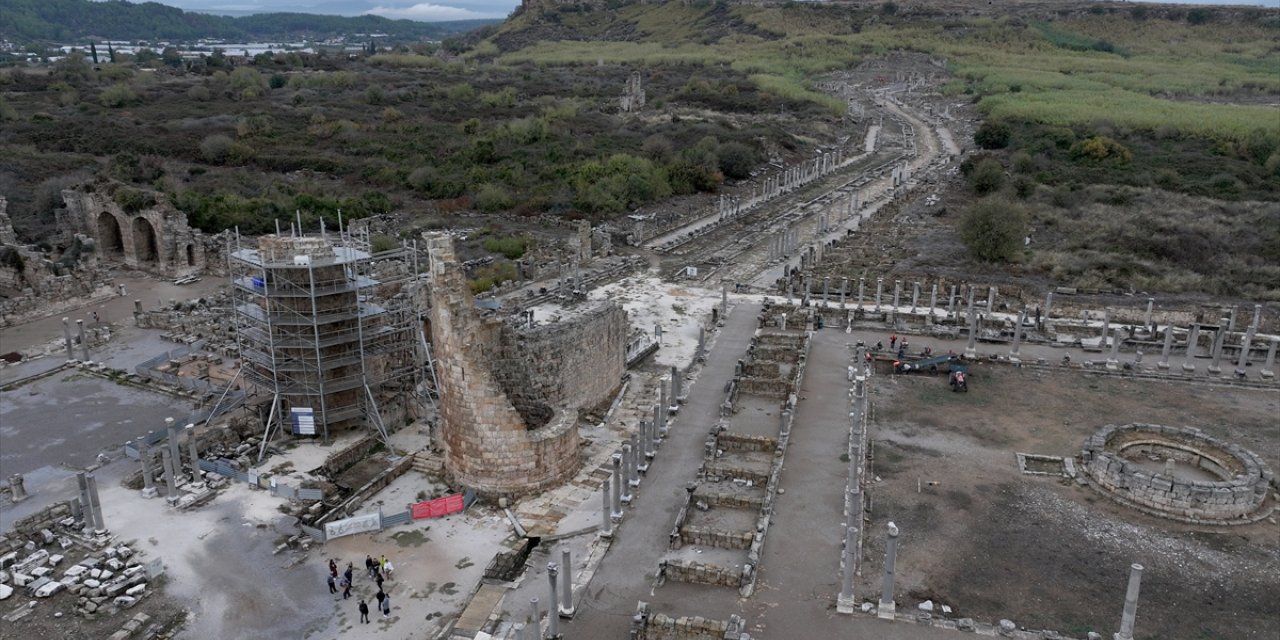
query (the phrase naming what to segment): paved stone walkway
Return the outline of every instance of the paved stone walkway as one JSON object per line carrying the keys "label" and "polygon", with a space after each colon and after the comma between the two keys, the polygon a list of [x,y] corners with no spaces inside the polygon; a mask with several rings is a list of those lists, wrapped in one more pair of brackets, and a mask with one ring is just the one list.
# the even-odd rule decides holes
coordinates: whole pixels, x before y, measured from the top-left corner
{"label": "paved stone walkway", "polygon": [[744,353],[754,332],[759,305],[739,304],[733,307],[707,356],[705,365],[690,389],[688,403],[681,409],[639,489],[639,493],[617,531],[611,548],[601,563],[574,619],[562,625],[566,638],[600,639],[627,638],[637,601],[644,599],[654,602],[656,610],[663,610],[673,604],[667,601],[665,587],[656,599],[649,596],[660,558],[667,549],[668,535],[684,498],[686,485],[695,479],[693,474],[701,462],[706,429],[716,422],[725,384],[732,378],[736,362]]}

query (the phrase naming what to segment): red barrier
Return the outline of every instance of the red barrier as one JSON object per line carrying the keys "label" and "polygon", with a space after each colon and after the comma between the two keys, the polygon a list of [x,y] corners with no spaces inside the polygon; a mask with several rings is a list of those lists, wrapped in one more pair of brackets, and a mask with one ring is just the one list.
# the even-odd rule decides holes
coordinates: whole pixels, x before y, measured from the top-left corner
{"label": "red barrier", "polygon": [[453,494],[448,496],[414,504],[410,506],[411,516],[415,520],[440,517],[463,511],[465,507],[463,494]]}

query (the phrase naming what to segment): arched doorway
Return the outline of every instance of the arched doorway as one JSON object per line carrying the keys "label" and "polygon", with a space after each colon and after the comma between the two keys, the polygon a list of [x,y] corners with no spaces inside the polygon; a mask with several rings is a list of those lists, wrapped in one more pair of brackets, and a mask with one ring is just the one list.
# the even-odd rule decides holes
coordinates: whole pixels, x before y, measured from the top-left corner
{"label": "arched doorway", "polygon": [[97,240],[102,255],[110,257],[118,257],[122,255],[124,250],[122,234],[120,226],[114,215],[107,212],[101,212],[97,218]]}
{"label": "arched doorway", "polygon": [[185,248],[186,262],[188,266],[196,266],[196,258],[194,246],[193,244],[187,244]]}
{"label": "arched doorway", "polygon": [[156,231],[151,223],[146,218],[136,217],[132,224],[133,243],[135,256],[139,263],[146,262],[158,262],[159,258],[158,251],[158,243]]}

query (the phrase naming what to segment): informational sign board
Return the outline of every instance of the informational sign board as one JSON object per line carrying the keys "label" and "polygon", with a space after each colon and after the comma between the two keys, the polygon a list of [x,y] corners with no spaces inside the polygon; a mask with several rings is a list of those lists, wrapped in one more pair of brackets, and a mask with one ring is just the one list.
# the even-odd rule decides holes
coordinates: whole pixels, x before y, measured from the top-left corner
{"label": "informational sign board", "polygon": [[325,534],[326,540],[331,540],[336,538],[366,532],[381,530],[381,514],[375,512],[345,519],[325,524]]}
{"label": "informational sign board", "polygon": [[294,435],[315,435],[316,431],[313,408],[291,408],[291,421]]}

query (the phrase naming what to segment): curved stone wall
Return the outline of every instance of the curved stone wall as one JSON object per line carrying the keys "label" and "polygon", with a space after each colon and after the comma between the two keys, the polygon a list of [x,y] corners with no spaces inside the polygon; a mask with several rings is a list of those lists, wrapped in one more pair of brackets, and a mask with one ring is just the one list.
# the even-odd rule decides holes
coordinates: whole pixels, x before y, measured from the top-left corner
{"label": "curved stone wall", "polygon": [[[1152,514],[1188,522],[1218,524],[1253,521],[1265,515],[1259,511],[1266,499],[1273,473],[1261,459],[1250,451],[1212,437],[1197,429],[1145,424],[1107,425],[1088,439],[1082,452],[1084,472],[1098,488],[1121,502]],[[1173,474],[1148,470],[1128,457],[1144,455],[1193,466],[1219,479],[1215,481],[1190,479]]]}

